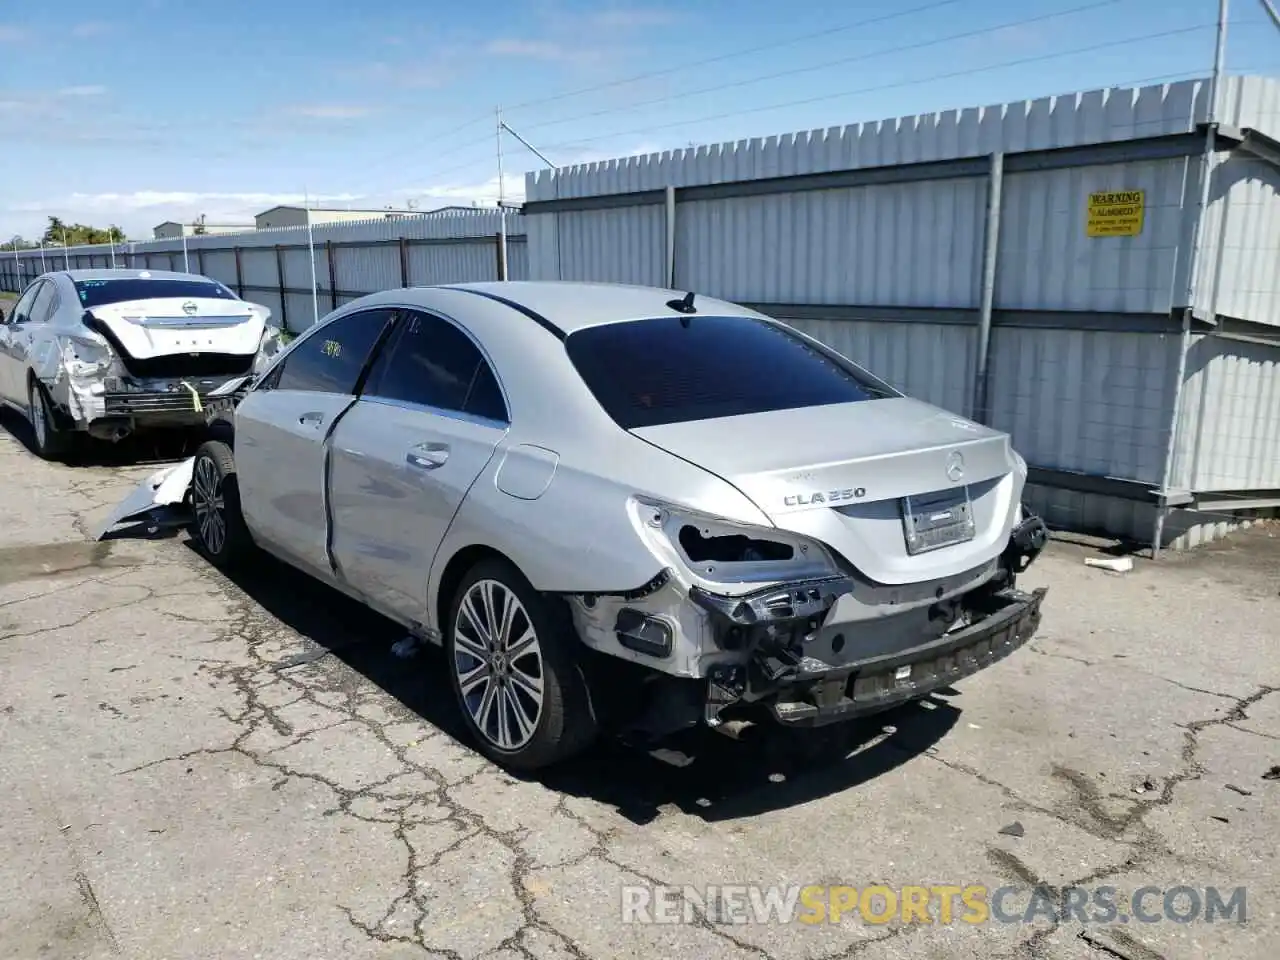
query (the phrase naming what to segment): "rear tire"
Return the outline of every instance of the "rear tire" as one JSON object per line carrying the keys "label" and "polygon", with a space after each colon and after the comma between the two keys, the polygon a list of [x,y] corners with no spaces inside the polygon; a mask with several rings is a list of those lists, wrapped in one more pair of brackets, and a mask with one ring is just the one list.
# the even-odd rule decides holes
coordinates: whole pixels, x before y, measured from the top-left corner
{"label": "rear tire", "polygon": [[75,435],[58,429],[52,404],[44,387],[35,377],[29,379],[28,392],[27,418],[32,428],[34,452],[43,459],[50,461],[62,459],[71,451]]}
{"label": "rear tire", "polygon": [[478,562],[464,577],[450,605],[445,644],[451,683],[465,722],[481,751],[496,763],[515,770],[530,771],[560,762],[587,749],[596,738],[598,727],[580,657],[581,647],[567,609],[536,591],[511,563],[495,558]]}
{"label": "rear tire", "polygon": [[252,549],[252,541],[241,512],[235,465],[231,447],[220,441],[207,441],[197,449],[194,461],[190,496],[192,512],[191,535],[204,554],[219,568],[229,568],[244,558]]}

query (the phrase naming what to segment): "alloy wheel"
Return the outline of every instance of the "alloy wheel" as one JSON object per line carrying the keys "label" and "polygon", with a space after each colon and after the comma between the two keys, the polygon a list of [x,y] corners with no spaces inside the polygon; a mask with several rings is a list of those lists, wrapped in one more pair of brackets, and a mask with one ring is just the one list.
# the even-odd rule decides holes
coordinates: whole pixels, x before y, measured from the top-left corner
{"label": "alloy wheel", "polygon": [[207,550],[214,555],[219,554],[226,542],[226,528],[225,505],[222,487],[222,478],[212,459],[202,456],[195,464],[192,485],[192,502],[200,538]]}
{"label": "alloy wheel", "polygon": [[505,751],[517,751],[529,742],[537,730],[544,699],[544,665],[536,630],[520,599],[500,581],[485,578],[470,586],[459,605],[453,633],[453,666],[463,702],[477,730],[498,749]]}

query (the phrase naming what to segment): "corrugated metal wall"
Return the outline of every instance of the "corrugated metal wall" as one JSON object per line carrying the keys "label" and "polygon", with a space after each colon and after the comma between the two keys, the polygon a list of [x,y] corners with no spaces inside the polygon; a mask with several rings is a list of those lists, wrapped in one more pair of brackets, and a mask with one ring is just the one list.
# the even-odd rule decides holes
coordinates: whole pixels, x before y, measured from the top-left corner
{"label": "corrugated metal wall", "polygon": [[[1259,324],[1280,324],[1280,173],[1241,153],[1216,155],[1203,250],[1198,251],[1202,163],[1195,145],[1177,156],[1034,170],[1014,169],[1004,175],[989,367],[989,416],[1036,467],[1157,488],[1280,487],[1280,346],[1198,339],[1191,350],[1181,401],[1174,476],[1165,478],[1182,340],[1175,321],[1181,309],[1216,304],[1217,313]],[[1209,117],[1206,81],[1105,90],[612,160],[529,175],[526,193],[533,203],[675,188],[674,286],[759,305],[852,357],[907,392],[959,413],[972,414],[988,178],[980,175],[786,192],[785,183],[759,195],[682,198],[681,189],[774,177],[1129,141],[1169,135],[1190,134]],[[644,205],[527,213],[531,277],[664,283],[668,214],[651,193]],[[1028,491],[1033,503],[1060,524],[1146,538],[1155,523],[1154,503],[1037,486]],[[1224,125],[1280,135],[1280,83],[1262,78],[1229,78],[1214,117]],[[1090,192],[1144,190],[1144,227],[1137,236],[1088,237],[1085,227]],[[1193,542],[1204,533],[1184,515],[1167,527],[1173,542]]]}
{"label": "corrugated metal wall", "polygon": [[[339,305],[358,295],[401,286],[498,279],[498,236],[504,215],[508,234],[508,277],[526,279],[529,265],[521,216],[512,212],[476,211],[312,226],[320,317],[334,305],[329,268],[330,243]],[[235,289],[242,286],[245,298],[268,307],[277,321],[298,332],[314,322],[311,263],[305,227],[287,227],[240,234],[188,237],[185,261],[191,272],[201,272]],[[112,259],[109,246],[45,249],[43,262],[39,250],[18,252],[19,272],[12,254],[0,256],[0,289],[17,290],[46,269],[109,267]],[[116,266],[184,271],[183,241],[179,238],[117,245],[115,252]],[[403,276],[400,238],[405,238]],[[239,249],[240,275],[237,279],[236,250]]]}
{"label": "corrugated metal wall", "polygon": [[1173,477],[1175,484],[1195,491],[1232,490],[1280,489],[1280,347],[1238,341],[1216,336],[1197,336],[1189,351]]}

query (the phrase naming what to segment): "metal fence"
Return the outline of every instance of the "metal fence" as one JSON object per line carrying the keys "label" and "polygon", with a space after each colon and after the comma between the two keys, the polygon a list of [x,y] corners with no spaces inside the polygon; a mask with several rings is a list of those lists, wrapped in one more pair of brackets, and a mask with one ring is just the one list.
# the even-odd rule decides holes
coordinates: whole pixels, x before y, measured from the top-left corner
{"label": "metal fence", "polygon": [[236,235],[217,235],[128,243],[113,247],[103,245],[0,253],[0,288],[16,292],[45,270],[120,267],[194,272],[217,279],[246,299],[265,305],[284,328],[296,332],[311,325],[315,318],[356,297],[393,287],[497,279],[501,274],[502,248],[500,237],[505,217],[507,274],[511,280],[528,277],[526,240],[518,213],[480,210],[312,226],[310,245],[306,227],[277,228]]}
{"label": "metal fence", "polygon": [[[744,302],[792,322],[916,396],[1008,431],[1033,467],[1028,499],[1060,526],[1189,544],[1222,524],[1205,513],[1280,503],[1280,411],[1273,415],[1280,372],[1280,148],[1280,84],[1259,78],[1230,78],[1210,119],[1206,81],[1099,91],[612,160],[528,175],[525,208],[533,278],[658,284]],[[1105,202],[1108,194],[1128,198],[1124,217]],[[1211,129],[1217,149],[1205,152]]]}

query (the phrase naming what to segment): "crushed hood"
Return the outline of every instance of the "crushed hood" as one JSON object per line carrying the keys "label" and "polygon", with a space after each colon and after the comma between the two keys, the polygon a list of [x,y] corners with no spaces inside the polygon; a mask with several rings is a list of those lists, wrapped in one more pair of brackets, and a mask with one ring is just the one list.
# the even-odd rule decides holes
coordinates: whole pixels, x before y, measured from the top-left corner
{"label": "crushed hood", "polygon": [[266,311],[246,301],[215,298],[157,298],[113,303],[92,308],[89,313],[102,324],[131,356],[141,359],[184,353],[254,354],[258,350],[266,325]]}
{"label": "crushed hood", "polygon": [[[752,499],[777,527],[821,541],[840,554],[871,579],[884,584],[900,584],[959,574],[997,557],[1006,543],[1023,482],[1008,436],[914,399],[890,398],[633,429],[633,434],[726,480]],[[970,492],[975,530],[972,540],[926,553],[909,554],[903,534],[902,498],[962,489]]]}

